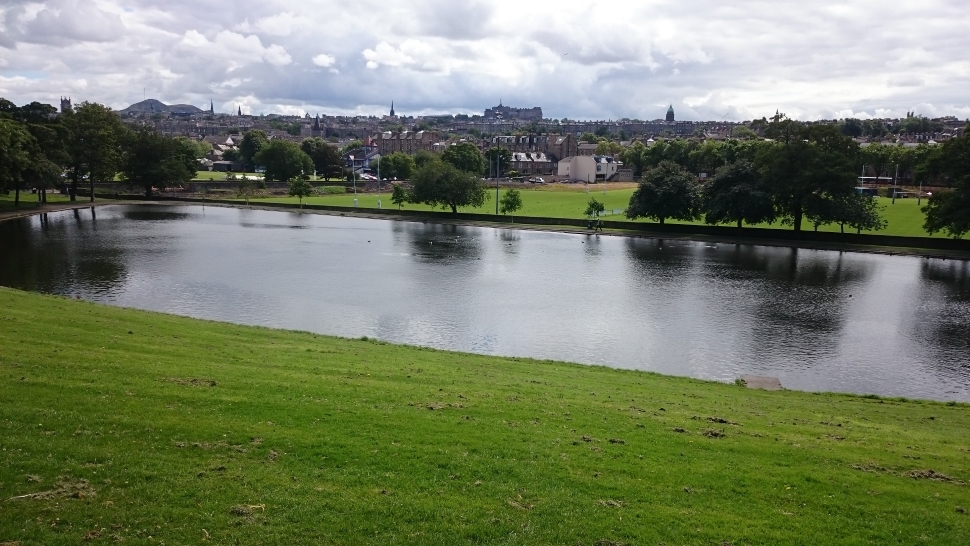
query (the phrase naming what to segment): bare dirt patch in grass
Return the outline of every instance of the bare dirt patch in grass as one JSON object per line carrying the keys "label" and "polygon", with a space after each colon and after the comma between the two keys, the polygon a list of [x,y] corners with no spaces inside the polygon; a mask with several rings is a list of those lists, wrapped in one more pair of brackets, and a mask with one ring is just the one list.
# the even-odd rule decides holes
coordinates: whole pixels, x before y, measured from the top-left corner
{"label": "bare dirt patch in grass", "polygon": [[77,498],[75,499],[87,498],[96,496],[96,491],[86,479],[73,480],[64,478],[60,478],[55,488],[50,490],[16,496],[9,499],[10,501],[19,500],[48,500],[58,498]]}

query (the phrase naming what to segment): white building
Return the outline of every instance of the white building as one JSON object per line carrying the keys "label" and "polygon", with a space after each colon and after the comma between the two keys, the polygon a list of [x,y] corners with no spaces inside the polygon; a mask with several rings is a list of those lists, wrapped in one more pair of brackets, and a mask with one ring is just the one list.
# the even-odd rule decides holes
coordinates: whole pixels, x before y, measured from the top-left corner
{"label": "white building", "polygon": [[611,180],[616,174],[622,164],[610,156],[586,156],[578,155],[561,160],[558,164],[558,178],[561,180],[565,179],[572,182],[594,182]]}

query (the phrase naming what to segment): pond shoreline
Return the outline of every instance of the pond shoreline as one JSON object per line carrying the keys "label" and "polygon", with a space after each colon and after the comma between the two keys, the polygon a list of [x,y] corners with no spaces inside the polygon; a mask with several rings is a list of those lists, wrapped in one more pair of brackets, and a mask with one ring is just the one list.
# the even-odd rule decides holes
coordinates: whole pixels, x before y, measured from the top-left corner
{"label": "pond shoreline", "polygon": [[92,202],[60,203],[29,210],[0,212],[0,222],[39,214],[109,205],[190,205],[300,213],[434,224],[562,233],[578,235],[601,235],[648,239],[708,242],[712,243],[761,246],[889,255],[913,256],[927,258],[970,260],[970,252],[966,251],[888,246],[881,246],[797,240],[778,240],[765,238],[673,233],[616,229],[604,229],[597,231],[567,225],[503,222],[495,222],[427,215],[400,216],[391,211],[380,213],[348,210],[331,210],[316,208],[296,208],[262,203],[228,203],[224,201],[151,199],[134,200],[130,199],[106,200]]}

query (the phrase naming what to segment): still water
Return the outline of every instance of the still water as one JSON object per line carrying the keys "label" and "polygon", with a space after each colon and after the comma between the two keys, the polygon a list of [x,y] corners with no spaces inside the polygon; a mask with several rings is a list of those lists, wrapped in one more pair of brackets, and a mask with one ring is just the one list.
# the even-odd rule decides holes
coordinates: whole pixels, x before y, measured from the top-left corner
{"label": "still water", "polygon": [[218,320],[347,336],[369,336],[389,341],[488,354],[538,357],[728,381],[746,373],[775,376],[788,388],[970,401],[970,262],[759,246],[522,231],[226,208],[131,205],[63,212],[0,223],[0,284],[32,291],[74,296],[98,302]]}

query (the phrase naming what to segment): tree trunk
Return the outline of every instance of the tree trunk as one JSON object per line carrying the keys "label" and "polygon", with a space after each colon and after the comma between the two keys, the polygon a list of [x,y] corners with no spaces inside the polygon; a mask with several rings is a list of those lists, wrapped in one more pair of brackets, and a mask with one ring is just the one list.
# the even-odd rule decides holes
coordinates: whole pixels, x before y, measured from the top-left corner
{"label": "tree trunk", "polygon": [[69,198],[71,202],[76,201],[76,197],[78,186],[78,178],[77,171],[75,168],[72,173],[72,180],[71,185],[69,191]]}
{"label": "tree trunk", "polygon": [[737,227],[739,230],[742,229],[742,220],[740,219],[738,219],[737,223]]}
{"label": "tree trunk", "polygon": [[457,206],[455,205],[450,205],[451,207],[452,213],[455,215],[457,215]]}
{"label": "tree trunk", "polygon": [[95,199],[95,194],[94,179],[92,175],[90,178],[90,202],[94,203]]}
{"label": "tree trunk", "polygon": [[152,188],[150,184],[147,184],[145,188],[145,196],[150,198],[151,196],[152,198]]}
{"label": "tree trunk", "polygon": [[794,219],[793,226],[795,232],[801,232],[801,225],[802,221],[803,213],[799,205],[793,216],[793,221]]}
{"label": "tree trunk", "polygon": [[20,190],[19,185],[15,187],[15,200],[14,202],[15,206],[19,207],[20,194]]}
{"label": "tree trunk", "polygon": [[846,233],[845,232],[844,229],[844,225],[846,224],[842,223],[844,224],[840,224],[840,229],[842,234]]}
{"label": "tree trunk", "polygon": [[47,201],[46,189],[42,189],[42,203],[46,205]]}
{"label": "tree trunk", "polygon": [[660,225],[664,225],[665,218],[664,217],[660,217],[659,219],[659,223]]}

